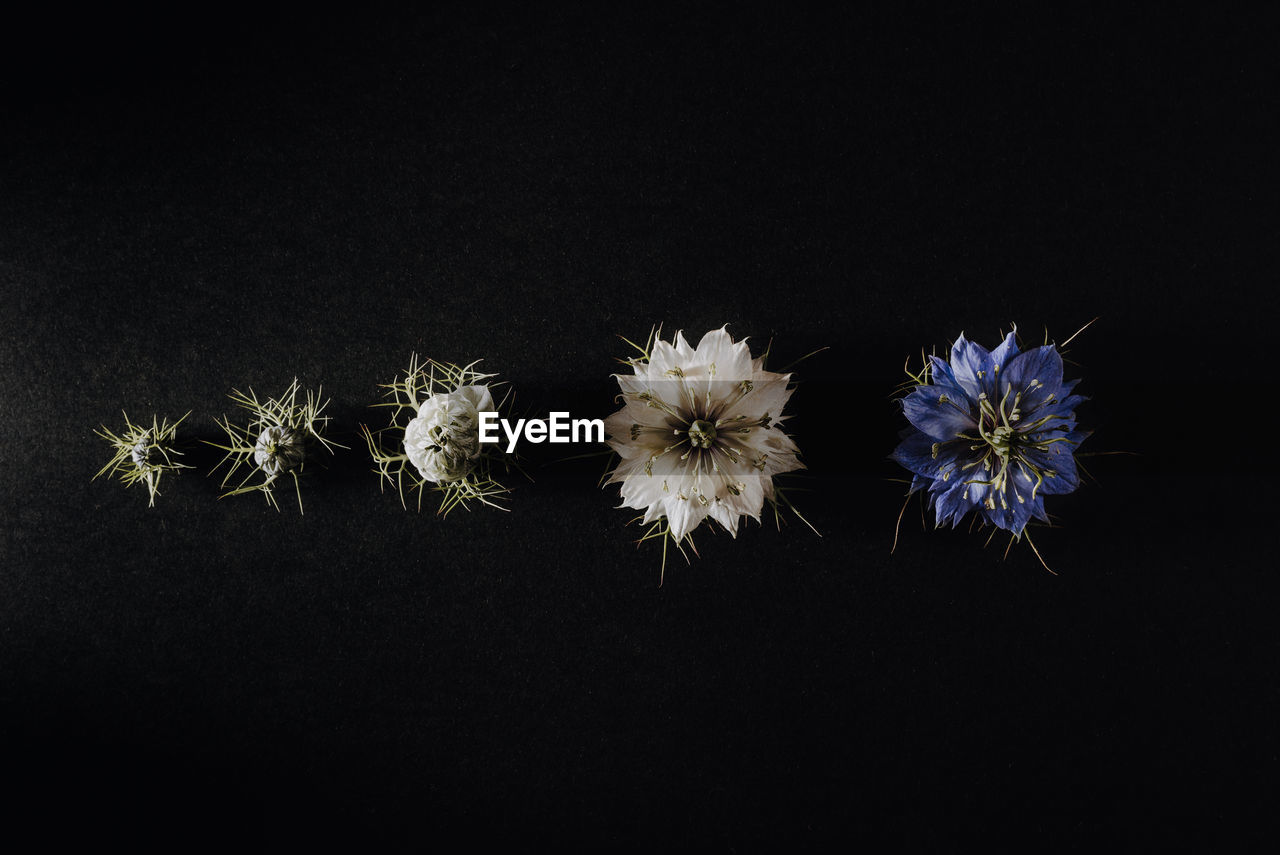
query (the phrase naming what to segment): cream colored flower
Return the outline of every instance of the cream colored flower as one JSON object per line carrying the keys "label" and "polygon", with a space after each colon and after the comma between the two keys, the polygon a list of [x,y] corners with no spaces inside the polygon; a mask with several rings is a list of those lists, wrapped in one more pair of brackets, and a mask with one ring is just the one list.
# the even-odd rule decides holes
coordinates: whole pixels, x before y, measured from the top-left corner
{"label": "cream colored flower", "polygon": [[479,412],[496,410],[488,385],[468,385],[451,392],[431,395],[420,404],[416,416],[405,426],[404,451],[424,479],[438,484],[457,481],[471,472],[482,450],[479,440]]}
{"label": "cream colored flower", "polygon": [[622,506],[645,511],[644,524],[666,519],[670,536],[679,544],[709,516],[735,536],[743,515],[758,520],[765,501],[775,499],[773,476],[802,468],[797,447],[781,428],[784,408],[790,396],[789,375],[764,371],[762,358],[752,360],[746,341],[735,342],[723,328],[707,333],[693,349],[679,332],[671,343],[656,339],[644,359],[632,360],[633,374],[617,376],[625,406],[604,421],[609,444],[621,459],[607,483],[621,483]]}

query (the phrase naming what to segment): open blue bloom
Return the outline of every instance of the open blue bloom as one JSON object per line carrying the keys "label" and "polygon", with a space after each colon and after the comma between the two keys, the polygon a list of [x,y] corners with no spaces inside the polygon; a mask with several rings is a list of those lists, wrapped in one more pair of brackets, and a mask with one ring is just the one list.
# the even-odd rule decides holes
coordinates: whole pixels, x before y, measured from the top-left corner
{"label": "open blue bloom", "polygon": [[910,493],[927,488],[930,506],[935,509],[937,525],[957,525],[968,512],[975,509],[984,520],[1019,537],[1031,516],[1047,522],[1043,496],[1071,493],[1079,485],[1074,451],[1090,432],[1077,430],[1074,410],[1085,398],[1072,393],[1078,381],[1063,382],[1063,362],[1054,344],[1019,352],[1013,332],[992,352],[960,335],[951,348],[950,362],[931,356],[921,383],[901,401],[910,424],[892,458],[914,474]]}

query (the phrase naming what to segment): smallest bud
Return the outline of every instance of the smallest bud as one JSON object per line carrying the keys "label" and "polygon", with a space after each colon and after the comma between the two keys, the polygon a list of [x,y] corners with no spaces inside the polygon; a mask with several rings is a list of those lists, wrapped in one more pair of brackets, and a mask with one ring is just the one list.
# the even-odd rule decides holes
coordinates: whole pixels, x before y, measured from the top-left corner
{"label": "smallest bud", "polygon": [[155,447],[149,440],[144,438],[133,446],[131,450],[131,458],[134,464],[140,468],[145,467],[151,464]]}

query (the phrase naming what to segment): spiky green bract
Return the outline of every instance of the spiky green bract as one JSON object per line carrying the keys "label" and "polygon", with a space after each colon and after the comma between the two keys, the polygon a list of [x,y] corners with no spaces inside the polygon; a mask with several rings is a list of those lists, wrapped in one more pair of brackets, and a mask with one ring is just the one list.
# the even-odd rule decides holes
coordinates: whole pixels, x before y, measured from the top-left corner
{"label": "spiky green bract", "polygon": [[314,452],[322,448],[332,455],[334,447],[347,448],[323,436],[331,419],[322,413],[329,403],[321,391],[305,390],[305,397],[300,401],[301,390],[296,378],[280,397],[259,400],[252,388],[246,393],[234,389],[228,397],[251,417],[247,424],[236,423],[225,417],[216,421],[229,438],[229,444],[206,443],[227,452],[212,471],[227,463],[228,469],[220,485],[225,489],[242,469],[244,476],[219,498],[260,491],[271,506],[280,509],[273,490],[285,475],[291,477],[301,513],[303,509],[299,477]]}
{"label": "spiky green bract", "polygon": [[102,426],[95,430],[96,434],[106,440],[113,448],[113,455],[106,465],[94,475],[95,479],[105,474],[117,477],[126,487],[140,482],[146,485],[149,496],[149,507],[154,507],[161,478],[165,472],[176,472],[193,467],[177,462],[176,458],[183,454],[175,448],[177,427],[189,416],[189,412],[173,423],[153,416],[150,426],[134,424],[126,413],[122,413],[125,421],[125,430],[118,434]]}

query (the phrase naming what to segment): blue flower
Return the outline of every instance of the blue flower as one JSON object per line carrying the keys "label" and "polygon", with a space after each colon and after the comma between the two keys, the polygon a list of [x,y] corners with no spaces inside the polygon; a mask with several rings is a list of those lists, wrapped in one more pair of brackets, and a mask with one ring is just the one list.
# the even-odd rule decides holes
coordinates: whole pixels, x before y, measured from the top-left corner
{"label": "blue flower", "polygon": [[903,411],[912,426],[904,431],[892,458],[913,473],[910,494],[928,488],[929,505],[935,509],[937,525],[957,525],[971,511],[977,511],[984,521],[1020,537],[1031,517],[1048,522],[1043,497],[1073,492],[1079,484],[1074,452],[1090,432],[1077,430],[1074,409],[1086,399],[1073,393],[1077,380],[1064,382],[1062,358],[1053,344],[1020,352],[1013,332],[992,352],[960,335],[951,348],[950,363],[931,356],[913,391],[902,400]]}

